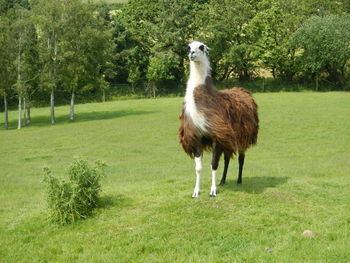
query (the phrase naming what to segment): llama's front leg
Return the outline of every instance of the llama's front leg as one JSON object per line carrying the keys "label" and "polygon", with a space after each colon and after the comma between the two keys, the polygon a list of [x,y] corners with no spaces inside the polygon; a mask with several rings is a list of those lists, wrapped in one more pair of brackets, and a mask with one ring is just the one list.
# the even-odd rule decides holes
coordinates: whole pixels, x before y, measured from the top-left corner
{"label": "llama's front leg", "polygon": [[212,161],[211,165],[212,175],[212,184],[210,192],[210,196],[212,197],[216,197],[217,192],[216,191],[216,174],[219,163],[220,157],[223,151],[221,146],[218,144],[214,144],[213,151]]}
{"label": "llama's front leg", "polygon": [[212,167],[212,183],[210,193],[210,197],[216,197],[216,174],[217,170],[214,170]]}
{"label": "llama's front leg", "polygon": [[202,154],[201,154],[197,157],[195,157],[195,163],[196,181],[194,191],[192,196],[193,198],[197,198],[199,194],[200,190],[200,179],[202,167]]}

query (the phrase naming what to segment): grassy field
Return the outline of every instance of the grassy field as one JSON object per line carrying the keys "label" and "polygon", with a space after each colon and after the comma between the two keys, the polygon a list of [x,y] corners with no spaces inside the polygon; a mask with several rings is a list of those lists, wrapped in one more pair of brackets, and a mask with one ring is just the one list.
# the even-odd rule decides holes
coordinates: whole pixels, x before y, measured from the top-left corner
{"label": "grassy field", "polygon": [[[68,122],[69,107],[57,107],[57,125],[49,125],[49,108],[32,109],[32,125],[21,130],[16,130],[16,112],[10,112],[11,130],[0,129],[0,262],[282,262],[350,262],[350,93],[286,93],[254,94],[259,106],[261,125],[258,145],[248,151],[242,185],[238,186],[234,183],[237,177],[237,160],[231,162],[227,184],[219,189],[217,198],[209,198],[210,182],[210,154],[205,155],[200,197],[196,199],[191,198],[195,180],[193,161],[185,155],[178,143],[177,130],[181,98],[169,98],[119,101],[97,104],[76,105],[77,114],[75,123]],[[73,156],[80,156],[92,161],[97,159],[105,161],[109,165],[106,178],[102,181],[103,187],[101,205],[91,218],[66,226],[55,225],[47,220],[42,168],[48,165],[55,175],[64,175]],[[308,238],[301,235],[306,228],[316,233],[316,238]]]}
{"label": "grassy field", "polygon": [[130,0],[93,0],[94,2],[98,2],[98,3],[100,2],[110,4],[124,4],[128,2]]}

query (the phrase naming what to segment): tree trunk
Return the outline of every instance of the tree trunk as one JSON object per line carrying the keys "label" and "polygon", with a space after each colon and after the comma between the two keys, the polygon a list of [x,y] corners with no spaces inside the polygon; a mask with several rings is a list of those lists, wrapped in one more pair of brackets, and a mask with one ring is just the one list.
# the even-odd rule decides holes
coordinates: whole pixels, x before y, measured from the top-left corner
{"label": "tree trunk", "polygon": [[319,89],[319,78],[317,73],[316,72],[315,81],[315,86],[316,84],[315,90],[318,91]]}
{"label": "tree trunk", "polygon": [[224,69],[224,73],[222,75],[219,79],[219,81],[222,81],[227,79],[228,78],[229,66],[226,66]]}
{"label": "tree trunk", "polygon": [[70,120],[73,121],[74,121],[74,102],[75,96],[74,89],[72,92],[70,106]]}
{"label": "tree trunk", "polygon": [[27,103],[27,109],[26,107],[27,113],[27,120],[26,124],[30,124],[31,120],[31,114],[30,116],[31,111],[30,113],[31,108],[30,105],[30,99]]}
{"label": "tree trunk", "polygon": [[18,128],[16,129],[21,129],[22,125],[22,104],[21,106],[22,99],[20,94],[19,93],[18,102]]}
{"label": "tree trunk", "polygon": [[329,74],[328,79],[331,82],[333,82],[343,87],[345,83],[343,78],[339,72],[338,72],[337,68],[331,65],[327,65],[326,68]]}
{"label": "tree trunk", "polygon": [[263,78],[262,87],[262,91],[265,92],[265,78]]}
{"label": "tree trunk", "polygon": [[276,79],[276,69],[274,68],[272,68],[272,71],[273,79]]}
{"label": "tree trunk", "polygon": [[54,103],[54,89],[51,90],[50,105],[51,120],[51,124],[55,124],[55,118]]}
{"label": "tree trunk", "polygon": [[250,75],[247,69],[243,69],[243,70],[239,72],[239,81],[246,81],[250,79]]}
{"label": "tree trunk", "polygon": [[24,115],[23,125],[25,126],[27,122],[26,107],[26,100],[24,96],[23,99],[23,115],[24,113],[23,117]]}
{"label": "tree trunk", "polygon": [[[55,32],[53,32],[53,36],[54,40],[53,41],[54,45],[53,50],[54,50],[53,63],[52,68],[50,64],[49,74],[50,76],[50,81],[52,81],[52,85],[53,85],[51,89],[50,104],[50,114],[51,124],[55,124],[55,116],[54,105],[55,101],[54,97],[54,93],[56,85],[56,64],[57,52],[57,48],[56,37]],[[50,37],[49,39],[48,37],[48,48],[51,49]],[[52,73],[52,69],[53,71],[53,76]]]}
{"label": "tree trunk", "polygon": [[4,115],[5,119],[5,129],[8,129],[8,112],[7,97],[5,93],[4,98],[4,111],[5,117]]}
{"label": "tree trunk", "polygon": [[106,90],[102,89],[102,101],[105,102],[106,102],[106,96],[105,91]]}
{"label": "tree trunk", "polygon": [[250,74],[247,69],[244,69],[244,79],[245,81],[250,80]]}
{"label": "tree trunk", "polygon": [[17,64],[17,81],[16,86],[18,94],[18,129],[21,129],[22,127],[22,98],[21,94],[22,92],[21,73],[21,35],[18,41],[18,45]]}

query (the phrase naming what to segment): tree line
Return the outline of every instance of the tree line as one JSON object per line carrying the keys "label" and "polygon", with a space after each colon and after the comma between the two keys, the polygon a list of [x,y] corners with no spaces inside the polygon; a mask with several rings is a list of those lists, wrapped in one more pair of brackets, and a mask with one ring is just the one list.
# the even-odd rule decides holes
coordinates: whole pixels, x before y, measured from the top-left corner
{"label": "tree line", "polygon": [[271,73],[272,78],[286,80],[303,79],[326,79],[340,87],[344,87],[349,76],[350,40],[349,36],[350,30],[350,2],[346,0],[335,1],[319,0],[201,0],[194,1],[186,0],[163,1],[158,0],[130,0],[114,18],[115,25],[113,30],[116,46],[116,78],[120,81],[135,83],[142,81],[148,81],[156,84],[166,80],[185,80],[187,73],[187,44],[190,40],[197,39],[203,41],[211,48],[210,55],[214,78],[219,81],[235,78],[242,81],[254,79],[259,76],[262,69]]}
{"label": "tree line", "polygon": [[105,20],[96,9],[96,5],[85,3],[79,0],[0,0],[0,95],[4,98],[5,120],[5,129],[8,125],[7,102],[8,97],[15,97],[18,102],[18,130],[25,124],[30,123],[30,106],[33,99],[39,94],[47,94],[50,100],[51,123],[55,124],[55,92],[63,90],[71,95],[70,119],[74,121],[74,105],[76,93],[83,90],[92,90],[97,87],[103,90],[108,86],[105,76],[113,69],[111,61],[114,46],[110,29]]}
{"label": "tree line", "polygon": [[321,83],[330,83],[334,89],[348,89],[350,72],[350,2],[346,0],[329,1],[325,0],[141,0],[132,0],[121,6],[117,6],[78,0],[0,0],[0,96],[4,97],[3,104],[6,112],[7,98],[15,98],[18,103],[19,119],[18,125],[20,129],[23,112],[25,121],[30,121],[30,106],[32,101],[42,101],[50,99],[51,111],[51,123],[55,122],[54,112],[55,94],[60,91],[69,94],[71,103],[70,120],[74,120],[74,103],[76,95],[87,97],[91,94],[102,94],[103,98],[111,86],[122,83],[128,83],[132,89],[143,83],[148,83],[143,87],[154,92],[159,88],[170,89],[177,85],[185,83],[188,69],[187,64],[188,42],[195,39],[203,41],[211,48],[210,55],[214,80],[221,82],[231,80],[247,81],[257,79],[265,72],[274,79],[285,81],[305,81],[315,83],[316,90]]}

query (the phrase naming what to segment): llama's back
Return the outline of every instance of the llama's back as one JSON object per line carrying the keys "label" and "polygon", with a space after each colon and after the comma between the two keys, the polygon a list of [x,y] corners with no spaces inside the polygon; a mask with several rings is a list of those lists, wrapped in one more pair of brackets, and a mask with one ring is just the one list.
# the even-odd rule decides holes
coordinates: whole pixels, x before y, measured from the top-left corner
{"label": "llama's back", "polygon": [[237,143],[237,150],[243,152],[252,145],[256,144],[257,140],[259,125],[259,121],[257,109],[257,105],[254,100],[250,92],[243,88],[237,87],[234,88],[220,91],[221,95],[226,102],[226,112],[227,116],[230,121],[231,126],[234,132]]}

